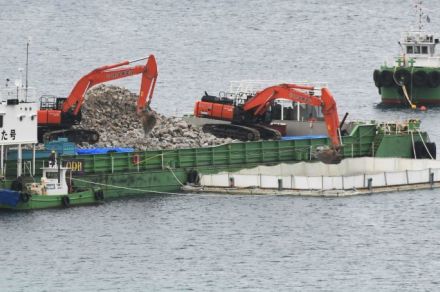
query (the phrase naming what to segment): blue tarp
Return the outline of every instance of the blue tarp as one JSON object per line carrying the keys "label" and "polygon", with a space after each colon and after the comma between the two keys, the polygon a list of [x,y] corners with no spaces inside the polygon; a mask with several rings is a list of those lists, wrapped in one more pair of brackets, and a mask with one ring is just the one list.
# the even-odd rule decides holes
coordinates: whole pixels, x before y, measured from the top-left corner
{"label": "blue tarp", "polygon": [[0,189],[0,205],[6,205],[12,207],[16,207],[20,199],[20,192],[15,191],[11,190],[4,189]]}
{"label": "blue tarp", "polygon": [[130,148],[112,147],[102,147],[102,148],[82,149],[77,149],[77,154],[80,155],[100,154],[115,153],[129,153],[134,152],[134,148]]}
{"label": "blue tarp", "polygon": [[281,140],[287,141],[294,140],[298,140],[315,139],[326,138],[329,136],[325,135],[306,135],[304,136],[286,136],[281,138]]}

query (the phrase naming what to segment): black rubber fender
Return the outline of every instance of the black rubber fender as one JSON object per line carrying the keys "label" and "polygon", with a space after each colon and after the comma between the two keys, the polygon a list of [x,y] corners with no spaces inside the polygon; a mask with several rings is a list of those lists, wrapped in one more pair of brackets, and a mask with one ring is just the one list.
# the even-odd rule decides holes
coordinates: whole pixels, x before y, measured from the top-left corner
{"label": "black rubber fender", "polygon": [[399,86],[402,84],[405,85],[409,85],[411,81],[411,74],[408,70],[404,69],[398,69],[394,74],[394,82],[398,82],[395,84]]}
{"label": "black rubber fender", "polygon": [[413,84],[417,87],[423,87],[427,86],[429,77],[427,72],[425,71],[417,71],[413,73]]}
{"label": "black rubber fender", "polygon": [[67,196],[63,196],[61,199],[62,205],[67,208],[68,207],[70,207],[70,198],[66,195]]}
{"label": "black rubber fender", "polygon": [[102,189],[101,189],[94,191],[94,194],[95,200],[100,201],[104,200],[104,193]]}
{"label": "black rubber fender", "polygon": [[197,170],[191,169],[187,174],[187,182],[193,184],[197,184],[201,181],[200,180],[199,174]]}
{"label": "black rubber fender", "polygon": [[[426,142],[426,148],[422,141],[416,141],[414,144],[415,152],[418,160],[419,159],[430,159],[432,155],[433,160],[434,159],[436,159],[436,144],[433,142]],[[428,148],[429,152],[429,154],[427,150],[425,149]],[[431,156],[429,155],[430,153],[431,155]],[[414,152],[413,155],[414,157]]]}
{"label": "black rubber fender", "polygon": [[381,77],[381,71],[376,69],[375,71],[374,69],[373,75],[373,79],[376,87],[380,88],[382,86]]}
{"label": "black rubber fender", "polygon": [[440,72],[438,71],[431,71],[428,75],[428,86],[432,88],[435,88],[439,86],[440,84]]}
{"label": "black rubber fender", "polygon": [[25,182],[23,177],[21,176],[20,176],[13,181],[11,185],[11,190],[17,191],[21,191],[20,192],[24,190]]}
{"label": "black rubber fender", "polygon": [[21,192],[20,193],[20,200],[25,203],[29,201],[31,196],[29,193]]}
{"label": "black rubber fender", "polygon": [[404,93],[402,88],[400,87],[397,88],[397,94],[398,92],[399,96],[404,98]]}
{"label": "black rubber fender", "polygon": [[381,78],[380,78],[382,86],[389,87],[393,86],[394,84],[393,73],[390,71],[385,70],[381,72]]}

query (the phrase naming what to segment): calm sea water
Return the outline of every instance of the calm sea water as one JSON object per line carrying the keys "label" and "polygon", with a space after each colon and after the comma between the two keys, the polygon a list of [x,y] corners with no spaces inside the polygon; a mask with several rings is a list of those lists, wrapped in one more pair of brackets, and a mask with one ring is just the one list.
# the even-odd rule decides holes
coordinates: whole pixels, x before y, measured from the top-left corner
{"label": "calm sea water", "polygon": [[[364,291],[438,291],[440,287],[440,191],[419,191],[349,198],[304,198],[267,196],[173,195],[111,202],[101,206],[23,213],[0,213],[0,291],[110,291],[205,290]],[[338,102],[340,114],[349,111],[351,118],[380,120],[421,118],[433,141],[440,142],[439,109],[431,109],[424,113],[407,110],[383,110],[375,107],[379,97],[372,81],[372,71],[398,51],[397,41],[401,30],[407,29],[413,20],[410,1],[391,0],[380,4],[376,1],[138,1],[0,1],[0,85],[7,78],[15,79],[20,76],[17,68],[24,67],[26,40],[31,37],[29,81],[42,94],[67,95],[76,81],[95,67],[155,53],[159,67],[159,78],[152,107],[167,115],[191,112],[193,104],[205,90],[214,94],[226,88],[230,80],[257,79],[327,81]],[[440,32],[440,5],[434,1],[425,1],[431,11],[431,30]],[[135,91],[139,88],[139,78],[132,78],[114,82]]]}

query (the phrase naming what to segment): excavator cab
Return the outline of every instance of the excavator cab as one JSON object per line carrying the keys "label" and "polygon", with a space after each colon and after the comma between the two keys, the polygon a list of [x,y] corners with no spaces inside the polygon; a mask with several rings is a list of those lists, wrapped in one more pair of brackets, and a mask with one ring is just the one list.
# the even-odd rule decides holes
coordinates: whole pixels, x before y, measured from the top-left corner
{"label": "excavator cab", "polygon": [[64,102],[67,99],[63,97],[59,97],[52,95],[44,95],[40,97],[40,109],[45,110],[61,110]]}

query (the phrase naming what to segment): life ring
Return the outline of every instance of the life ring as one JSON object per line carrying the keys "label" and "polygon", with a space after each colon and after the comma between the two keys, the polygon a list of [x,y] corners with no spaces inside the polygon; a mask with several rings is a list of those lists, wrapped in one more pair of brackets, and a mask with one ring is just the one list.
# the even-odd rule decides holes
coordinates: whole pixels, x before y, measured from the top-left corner
{"label": "life ring", "polygon": [[382,86],[381,77],[381,71],[379,70],[374,70],[373,75],[373,79],[376,87],[380,88]]}
{"label": "life ring", "polygon": [[405,85],[409,85],[411,80],[411,74],[408,70],[402,69],[398,69],[394,74],[394,82],[396,82],[396,85],[401,86],[402,84]]}
{"label": "life ring", "polygon": [[440,72],[438,71],[431,71],[428,75],[428,85],[433,88],[435,88],[439,86],[440,84]]}
{"label": "life ring", "polygon": [[63,196],[61,199],[62,205],[67,208],[68,207],[70,206],[70,198],[66,195],[67,196]]}
{"label": "life ring", "polygon": [[25,203],[29,201],[30,199],[30,194],[24,192],[20,192],[20,200]]}
{"label": "life ring", "polygon": [[132,162],[134,165],[138,165],[140,162],[140,158],[139,154],[134,154],[132,157]]}
{"label": "life ring", "polygon": [[100,201],[104,200],[104,194],[102,189],[101,189],[94,191],[94,194],[95,200]]}
{"label": "life ring", "polygon": [[428,73],[424,71],[416,71],[413,75],[413,82],[415,86],[419,87],[423,87],[427,85],[428,81]]}
{"label": "life ring", "polygon": [[391,71],[387,71],[385,70],[381,72],[381,78],[380,76],[381,84],[386,87],[391,87],[394,83],[393,77],[393,73]]}

